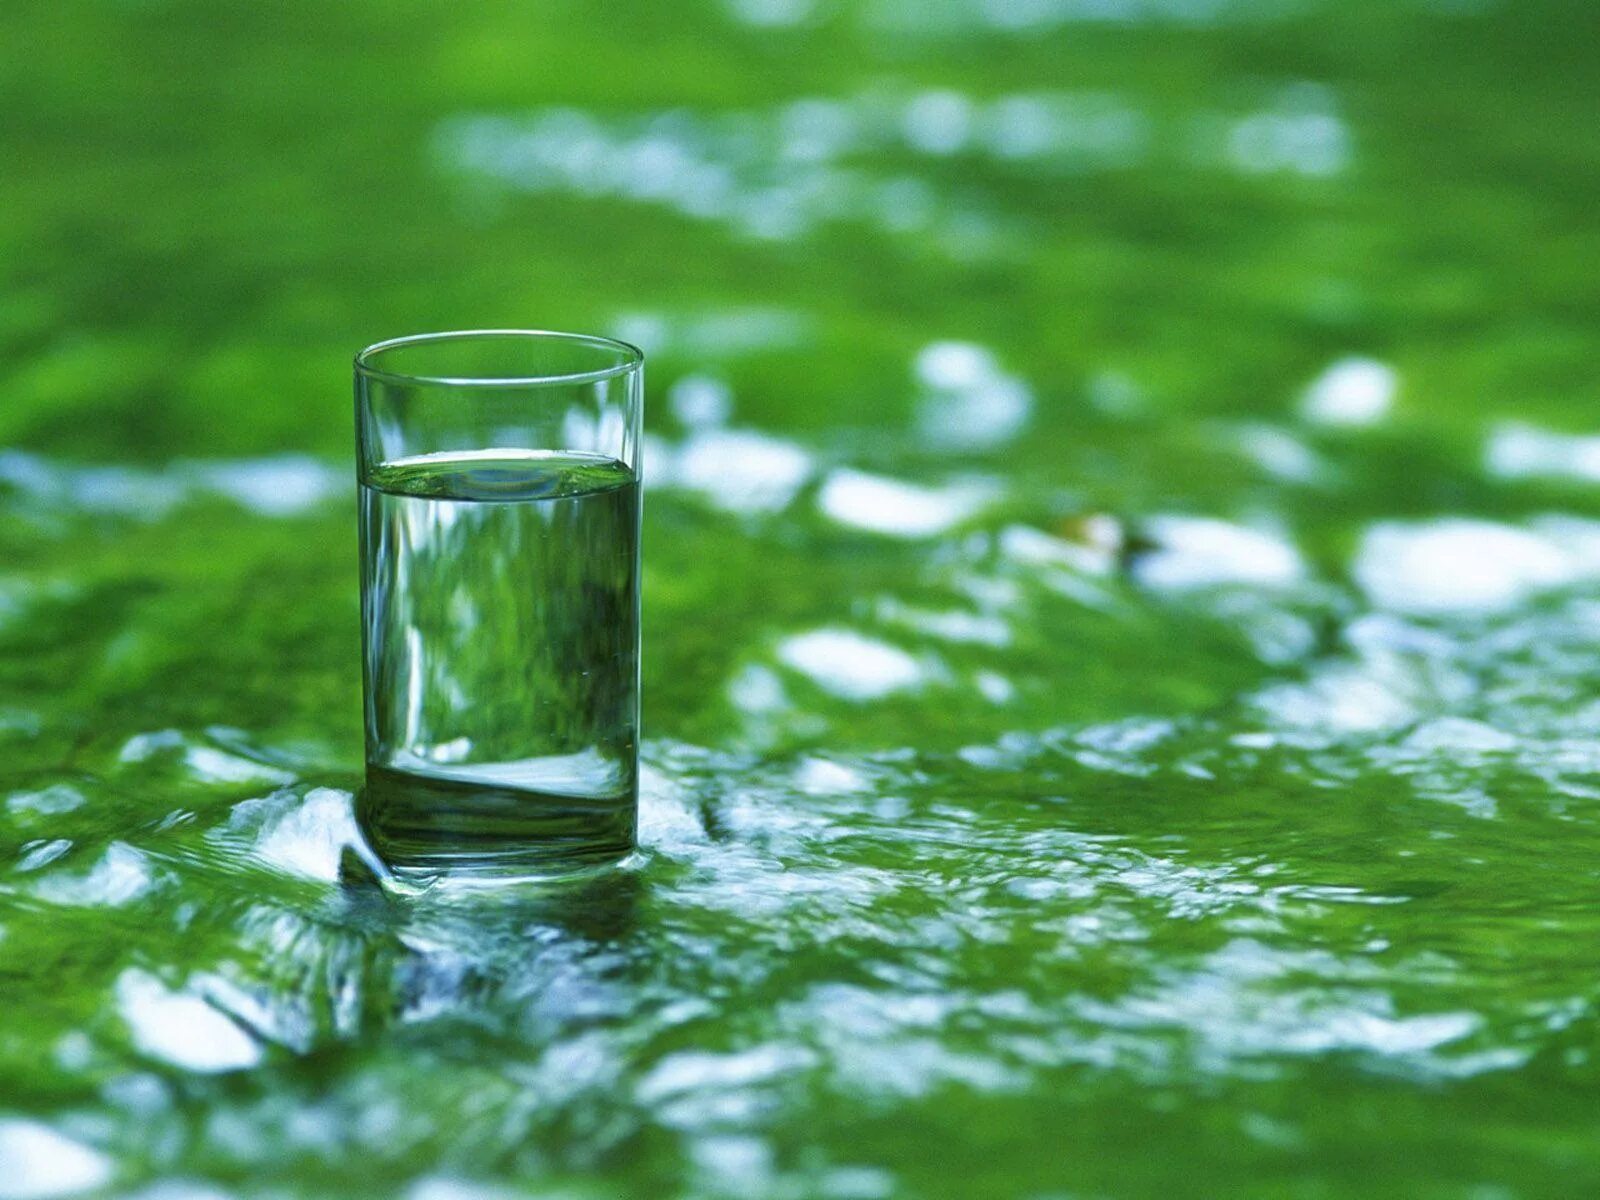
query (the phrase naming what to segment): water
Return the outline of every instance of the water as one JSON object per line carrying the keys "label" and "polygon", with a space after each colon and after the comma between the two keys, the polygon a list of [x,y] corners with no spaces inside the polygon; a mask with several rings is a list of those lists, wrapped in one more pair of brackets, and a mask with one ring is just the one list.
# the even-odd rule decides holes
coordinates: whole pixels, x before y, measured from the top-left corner
{"label": "water", "polygon": [[[0,51],[0,693],[0,1194],[140,1200],[810,1200],[1545,1200],[1600,1194],[1600,532],[1595,366],[1600,360],[1600,155],[1589,0],[1179,0],[525,4],[298,1],[214,20],[196,0],[91,5],[9,0]],[[353,348],[397,330],[528,321],[621,334],[647,349],[639,851],[566,887],[398,901],[344,877],[364,763],[346,361]]]}
{"label": "water", "polygon": [[360,812],[376,849],[399,874],[417,877],[506,878],[614,862],[633,846],[637,804],[639,487],[634,472],[616,460],[587,455],[491,450],[421,456],[379,466],[361,486],[365,651],[367,666],[367,781]]}

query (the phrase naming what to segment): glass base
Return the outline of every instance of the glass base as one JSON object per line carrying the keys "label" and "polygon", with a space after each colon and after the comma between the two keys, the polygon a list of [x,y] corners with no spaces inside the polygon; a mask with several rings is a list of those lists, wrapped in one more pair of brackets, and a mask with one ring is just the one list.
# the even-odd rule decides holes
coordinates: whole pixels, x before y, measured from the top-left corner
{"label": "glass base", "polygon": [[613,797],[579,797],[435,777],[370,764],[356,811],[371,847],[390,872],[395,885],[404,891],[479,890],[575,879],[614,867],[634,851],[637,819],[637,792]]}

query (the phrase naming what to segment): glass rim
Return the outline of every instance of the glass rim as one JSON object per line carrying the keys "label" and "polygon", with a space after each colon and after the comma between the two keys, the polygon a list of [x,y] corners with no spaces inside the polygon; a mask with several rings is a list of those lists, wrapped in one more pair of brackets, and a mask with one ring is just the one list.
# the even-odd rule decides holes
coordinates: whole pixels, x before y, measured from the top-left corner
{"label": "glass rim", "polygon": [[[529,329],[472,329],[414,334],[384,340],[368,345],[355,355],[354,366],[359,376],[395,384],[458,387],[528,387],[578,385],[601,381],[633,372],[644,364],[643,351],[630,343],[600,335]],[[387,369],[374,363],[374,358],[387,351],[417,345],[467,339],[502,340],[548,339],[618,352],[622,360],[612,365],[587,371],[525,376],[456,376],[417,374]]]}

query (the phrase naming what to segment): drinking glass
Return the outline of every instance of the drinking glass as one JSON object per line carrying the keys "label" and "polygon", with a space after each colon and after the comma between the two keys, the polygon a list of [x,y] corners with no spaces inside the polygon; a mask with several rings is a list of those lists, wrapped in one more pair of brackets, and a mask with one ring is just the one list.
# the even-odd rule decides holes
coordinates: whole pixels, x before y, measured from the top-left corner
{"label": "drinking glass", "polygon": [[629,853],[636,839],[639,711],[639,465],[643,356],[634,346],[600,337],[537,331],[495,330],[426,334],[380,342],[361,351],[355,361],[365,719],[366,784],[357,809],[373,847],[402,883],[494,883],[557,875],[616,861]]}

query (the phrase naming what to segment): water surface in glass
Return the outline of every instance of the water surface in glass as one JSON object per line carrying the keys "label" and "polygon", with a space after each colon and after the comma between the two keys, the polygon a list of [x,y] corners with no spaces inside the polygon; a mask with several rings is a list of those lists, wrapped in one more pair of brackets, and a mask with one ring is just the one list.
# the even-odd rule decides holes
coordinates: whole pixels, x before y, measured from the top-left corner
{"label": "water surface in glass", "polygon": [[427,455],[379,466],[360,487],[368,715],[366,785],[361,798],[363,822],[384,862],[421,882],[443,875],[497,880],[615,862],[633,847],[637,802],[639,484],[626,464],[597,455],[491,450]]}

